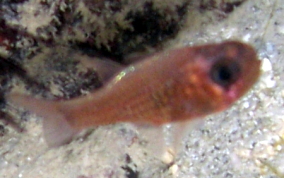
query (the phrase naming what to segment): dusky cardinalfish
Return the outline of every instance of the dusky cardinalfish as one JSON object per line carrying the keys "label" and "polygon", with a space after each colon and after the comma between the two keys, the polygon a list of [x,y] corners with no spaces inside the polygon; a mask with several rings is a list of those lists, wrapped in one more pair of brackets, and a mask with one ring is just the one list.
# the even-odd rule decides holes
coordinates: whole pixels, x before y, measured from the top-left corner
{"label": "dusky cardinalfish", "polygon": [[68,142],[77,133],[86,128],[102,125],[112,124],[120,122],[129,122],[141,124],[160,125],[171,122],[175,122],[189,120],[206,116],[224,110],[230,106],[239,98],[245,94],[256,82],[260,74],[260,62],[257,58],[255,50],[250,46],[241,42],[235,41],[228,41],[222,43],[180,48],[153,54],[145,59],[130,65],[115,76],[105,85],[101,88],[87,95],[65,101],[56,101],[37,99],[22,94],[12,93],[6,96],[7,100],[11,103],[24,108],[42,117],[43,117],[43,130],[46,141],[51,146],[58,146]]}

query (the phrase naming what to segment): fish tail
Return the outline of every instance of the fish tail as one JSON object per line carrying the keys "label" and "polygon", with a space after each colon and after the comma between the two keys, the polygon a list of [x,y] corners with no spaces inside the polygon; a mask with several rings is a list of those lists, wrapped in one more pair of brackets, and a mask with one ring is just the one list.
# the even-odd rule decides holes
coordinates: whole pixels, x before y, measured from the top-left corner
{"label": "fish tail", "polygon": [[71,141],[72,138],[78,131],[72,127],[68,121],[67,115],[60,108],[60,103],[58,103],[54,101],[43,100],[34,98],[33,97],[20,94],[9,94],[6,98],[8,102],[9,102],[15,105],[20,106],[29,111],[33,112],[39,116],[43,117],[43,132],[45,139],[47,143],[50,147],[56,147],[67,143]]}

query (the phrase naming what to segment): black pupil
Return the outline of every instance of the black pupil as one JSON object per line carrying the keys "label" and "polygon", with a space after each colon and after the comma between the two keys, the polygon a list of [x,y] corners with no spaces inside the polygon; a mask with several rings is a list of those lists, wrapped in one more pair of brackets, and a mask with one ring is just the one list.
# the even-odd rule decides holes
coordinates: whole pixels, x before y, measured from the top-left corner
{"label": "black pupil", "polygon": [[240,66],[237,62],[229,60],[230,59],[221,59],[214,64],[211,70],[211,77],[214,82],[220,85],[225,88],[226,88],[235,83],[235,82],[240,76]]}

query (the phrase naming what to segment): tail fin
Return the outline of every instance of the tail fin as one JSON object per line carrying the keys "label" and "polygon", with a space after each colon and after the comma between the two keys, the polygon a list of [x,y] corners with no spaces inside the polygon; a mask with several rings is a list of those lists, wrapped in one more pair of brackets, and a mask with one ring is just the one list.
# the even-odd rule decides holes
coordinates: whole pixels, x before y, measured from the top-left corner
{"label": "tail fin", "polygon": [[79,132],[72,128],[68,121],[64,113],[65,112],[60,110],[60,103],[59,103],[52,101],[47,101],[34,98],[30,96],[26,96],[21,94],[9,94],[6,98],[8,102],[12,102],[11,103],[24,108],[32,112],[33,112],[39,116],[43,117],[43,130],[44,136],[46,141],[49,146],[54,147],[59,146],[63,144],[68,143],[77,132]]}

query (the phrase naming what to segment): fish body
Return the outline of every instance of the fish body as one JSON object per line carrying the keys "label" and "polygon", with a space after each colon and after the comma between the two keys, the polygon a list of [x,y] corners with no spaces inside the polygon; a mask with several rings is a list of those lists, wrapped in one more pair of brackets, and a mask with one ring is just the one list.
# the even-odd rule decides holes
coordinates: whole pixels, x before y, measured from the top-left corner
{"label": "fish body", "polygon": [[85,128],[122,122],[132,122],[140,124],[155,125],[160,125],[171,122],[175,122],[189,120],[201,117],[224,110],[230,106],[250,89],[257,80],[260,73],[260,63],[253,48],[246,44],[235,41],[229,41],[218,44],[213,44],[191,47],[185,47],[157,53],[128,67],[119,73],[102,88],[87,95],[66,101],[47,101],[20,94],[9,94],[6,99],[12,103],[20,106],[43,117],[44,134],[49,145],[53,146],[57,146],[70,140],[73,135]]}

